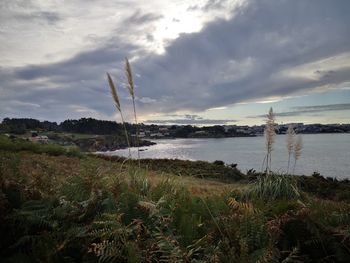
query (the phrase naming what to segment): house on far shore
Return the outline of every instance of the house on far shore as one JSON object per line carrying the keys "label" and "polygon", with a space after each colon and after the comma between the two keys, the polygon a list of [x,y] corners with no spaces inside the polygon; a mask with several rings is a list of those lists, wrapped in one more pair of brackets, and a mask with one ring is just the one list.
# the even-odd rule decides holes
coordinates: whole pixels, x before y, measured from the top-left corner
{"label": "house on far shore", "polygon": [[31,136],[32,137],[37,137],[38,136],[38,132],[33,130],[31,132],[30,130]]}
{"label": "house on far shore", "polygon": [[196,135],[200,135],[205,136],[203,135],[208,135],[206,131],[205,131],[199,130],[201,131],[195,131],[194,134]]}
{"label": "house on far shore", "polygon": [[156,138],[163,137],[165,136],[161,133],[160,132],[156,133],[151,133],[150,136],[152,138]]}
{"label": "house on far shore", "polygon": [[45,135],[40,135],[39,137],[38,132],[34,131],[31,131],[31,137],[27,138],[31,141],[34,142],[47,143],[49,142],[49,138]]}

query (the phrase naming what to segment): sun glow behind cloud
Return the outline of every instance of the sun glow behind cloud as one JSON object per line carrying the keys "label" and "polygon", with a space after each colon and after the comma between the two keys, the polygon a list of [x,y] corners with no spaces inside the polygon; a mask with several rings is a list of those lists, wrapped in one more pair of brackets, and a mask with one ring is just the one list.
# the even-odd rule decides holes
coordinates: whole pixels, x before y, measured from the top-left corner
{"label": "sun glow behind cloud", "polygon": [[222,8],[212,9],[208,12],[204,12],[206,1],[200,0],[198,1],[188,1],[173,1],[169,4],[168,2],[162,13],[162,18],[155,25],[155,29],[153,34],[154,40],[157,44],[155,45],[156,49],[154,51],[160,54],[165,52],[165,47],[169,41],[176,39],[181,34],[197,32],[203,28],[204,24],[219,18],[224,19],[232,18],[234,9],[243,4],[243,0],[228,1],[224,2]]}

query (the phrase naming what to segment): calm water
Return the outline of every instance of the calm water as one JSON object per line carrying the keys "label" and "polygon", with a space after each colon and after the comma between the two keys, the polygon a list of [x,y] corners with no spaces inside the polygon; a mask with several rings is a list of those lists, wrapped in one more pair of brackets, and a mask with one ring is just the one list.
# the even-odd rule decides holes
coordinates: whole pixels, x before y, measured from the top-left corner
{"label": "calm water", "polygon": [[[222,160],[226,163],[238,163],[238,168],[244,171],[253,168],[260,172],[265,152],[265,144],[264,137],[250,137],[248,138],[232,138],[210,139],[178,139],[154,140],[158,145],[147,147],[140,147],[145,150],[140,153],[142,158],[164,158],[198,160],[204,160],[209,161]],[[335,177],[339,179],[350,178],[350,134],[318,134],[314,135],[303,135],[303,149],[301,158],[298,160],[295,173],[309,175],[316,171],[321,173],[322,175]],[[276,171],[285,172],[287,169],[288,158],[285,140],[285,135],[278,135],[274,146],[274,150],[272,154],[272,169]],[[128,150],[119,150],[105,154],[127,156]],[[137,149],[132,149],[133,158],[137,156]]]}

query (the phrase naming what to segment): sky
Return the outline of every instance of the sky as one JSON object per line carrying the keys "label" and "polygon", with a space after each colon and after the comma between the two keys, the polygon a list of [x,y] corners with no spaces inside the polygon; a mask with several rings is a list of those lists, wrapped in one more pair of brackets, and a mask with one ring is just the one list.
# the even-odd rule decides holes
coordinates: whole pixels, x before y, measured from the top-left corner
{"label": "sky", "polygon": [[0,0],[0,118],[33,118],[60,122],[66,119],[75,119],[83,117],[121,121],[111,98],[105,72],[110,72],[117,86],[122,108],[128,121],[132,121],[132,104],[125,85],[124,60],[128,56],[132,67],[135,85],[136,105],[139,121],[150,124],[231,125],[248,125],[263,124],[268,109],[273,107],[278,123],[300,122],[309,123],[350,123],[350,0],[212,0],[54,0]]}

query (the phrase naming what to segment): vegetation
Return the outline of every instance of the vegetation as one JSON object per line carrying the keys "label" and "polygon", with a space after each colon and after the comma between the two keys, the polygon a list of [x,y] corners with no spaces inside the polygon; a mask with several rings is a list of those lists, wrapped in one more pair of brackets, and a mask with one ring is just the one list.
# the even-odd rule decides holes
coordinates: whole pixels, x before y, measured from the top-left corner
{"label": "vegetation", "polygon": [[[333,181],[315,176],[291,182],[291,177],[281,176],[262,177],[271,183],[270,193],[260,193],[254,184],[247,183],[248,177],[218,162],[212,163],[171,160],[141,160],[141,169],[136,161],[127,163],[120,160],[88,156],[81,158],[34,153],[29,148],[15,149],[8,148],[0,152],[0,235],[0,257],[2,262],[213,262],[347,262],[350,255],[350,197],[341,196],[341,192],[349,192],[350,183]],[[289,186],[297,182],[305,192],[291,192]],[[237,174],[230,182],[223,175],[230,172]],[[332,200],[335,191],[339,194],[336,201]],[[318,189],[314,194],[307,189]],[[273,185],[279,180],[279,185]]]}
{"label": "vegetation", "polygon": [[[225,164],[221,161],[218,165],[218,161],[213,163],[209,163],[204,161],[194,161],[171,159],[140,159],[141,166],[150,171],[162,172],[168,174],[172,174],[178,176],[188,176],[200,178],[209,178],[216,179],[227,182],[233,182],[247,178],[238,169],[223,165]],[[126,163],[126,158],[115,156],[98,155],[97,157],[106,160],[114,162],[122,163]],[[136,164],[136,160],[128,160],[128,163]]]}
{"label": "vegetation", "polygon": [[271,174],[267,176],[259,176],[252,186],[249,192],[247,193],[249,197],[253,197],[262,200],[268,201],[280,199],[291,200],[300,198],[300,193],[296,181],[296,179],[288,175]]}
{"label": "vegetation", "polygon": [[[123,130],[122,124],[109,121],[98,120],[90,118],[82,118],[78,120],[66,120],[59,124],[55,122],[41,121],[33,119],[25,118],[5,118],[2,122],[2,131],[9,133],[22,134],[29,130],[53,131],[60,132],[76,133],[91,134],[115,134]],[[128,128],[133,130],[133,126],[129,124]]]}

